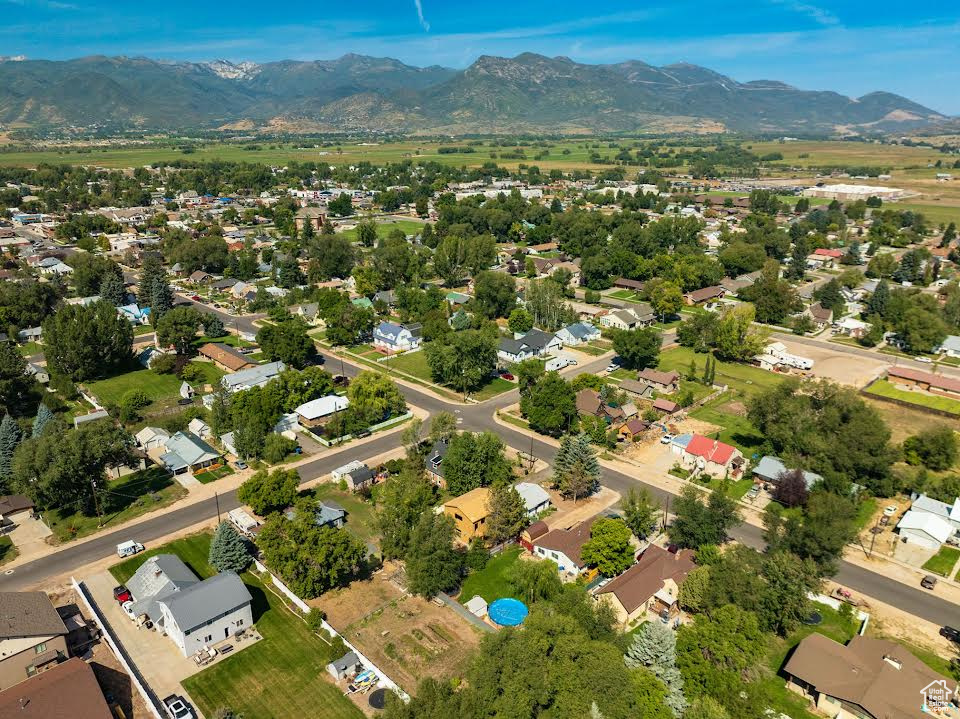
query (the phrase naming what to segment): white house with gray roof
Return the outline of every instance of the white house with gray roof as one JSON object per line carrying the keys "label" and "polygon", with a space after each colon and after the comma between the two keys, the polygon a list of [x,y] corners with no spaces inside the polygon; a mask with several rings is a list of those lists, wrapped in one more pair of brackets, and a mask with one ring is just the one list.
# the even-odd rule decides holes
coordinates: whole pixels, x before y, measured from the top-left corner
{"label": "white house with gray roof", "polygon": [[585,321],[581,321],[567,326],[559,330],[556,334],[557,338],[566,346],[575,346],[595,340],[600,339],[601,335],[601,331],[593,325]]}
{"label": "white house with gray roof", "polygon": [[210,466],[220,459],[220,454],[202,439],[194,434],[189,432],[178,432],[165,441],[164,445],[165,451],[160,457],[160,461],[167,470],[176,475],[199,470]]}
{"label": "white house with gray roof", "polygon": [[240,577],[235,572],[222,572],[163,598],[157,601],[161,614],[160,622],[167,634],[180,649],[184,656],[190,656],[205,647],[209,647],[253,626],[252,597]]}
{"label": "white house with gray roof", "polygon": [[257,366],[230,374],[225,374],[220,382],[233,393],[252,388],[264,386],[286,369],[286,365],[281,361],[277,361]]}

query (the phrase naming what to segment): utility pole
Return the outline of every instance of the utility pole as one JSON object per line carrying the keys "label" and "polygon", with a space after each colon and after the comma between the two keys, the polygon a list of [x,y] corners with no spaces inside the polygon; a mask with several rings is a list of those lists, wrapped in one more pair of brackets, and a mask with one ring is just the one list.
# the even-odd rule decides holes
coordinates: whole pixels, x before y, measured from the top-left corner
{"label": "utility pole", "polygon": [[221,520],[221,516],[219,504],[218,492],[215,491],[215,499],[217,514],[218,521],[218,525],[220,524]]}
{"label": "utility pole", "polygon": [[878,518],[873,531],[871,532],[872,536],[871,540],[870,549],[868,553],[868,558],[872,558],[876,538],[878,533],[877,529],[879,528],[879,516]]}
{"label": "utility pole", "polygon": [[103,524],[103,519],[101,510],[99,502],[97,495],[97,491],[96,480],[92,476],[91,480],[91,486],[93,498],[95,505],[96,510],[98,517],[98,528],[102,528]]}

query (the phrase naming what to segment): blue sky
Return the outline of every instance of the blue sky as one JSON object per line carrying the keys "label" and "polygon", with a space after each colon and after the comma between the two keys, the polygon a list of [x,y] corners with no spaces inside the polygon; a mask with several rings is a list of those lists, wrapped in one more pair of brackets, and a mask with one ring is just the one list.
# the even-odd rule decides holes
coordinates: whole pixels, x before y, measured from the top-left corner
{"label": "blue sky", "polygon": [[175,60],[229,60],[330,59],[348,52],[394,57],[411,64],[464,67],[481,54],[512,56],[524,51],[567,56],[579,62],[598,63],[637,59],[659,65],[682,61],[703,65],[741,80],[776,79],[807,89],[832,89],[854,97],[879,89],[897,92],[945,113],[960,114],[960,3],[947,1],[910,3],[886,0],[835,2],[796,0],[743,0],[733,3],[691,1],[600,3],[563,0],[480,3],[457,0],[369,0],[358,2],[288,0],[277,4],[239,0],[229,3],[175,0],[0,0],[0,54],[59,59],[95,54],[136,55]]}

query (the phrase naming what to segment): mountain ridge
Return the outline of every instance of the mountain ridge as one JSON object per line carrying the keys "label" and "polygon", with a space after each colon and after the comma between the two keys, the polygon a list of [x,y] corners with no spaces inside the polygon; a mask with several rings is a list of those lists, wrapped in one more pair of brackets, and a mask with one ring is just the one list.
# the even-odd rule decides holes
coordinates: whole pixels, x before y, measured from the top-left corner
{"label": "mountain ridge", "polygon": [[527,51],[512,58],[483,54],[462,71],[435,65],[420,68],[392,58],[349,53],[332,60],[285,60],[266,62],[215,60],[205,62],[159,61],[151,58],[95,55],[69,60],[0,59],[0,123],[51,126],[174,129],[209,128],[241,122],[257,127],[327,126],[348,131],[401,132],[559,132],[570,131],[631,132],[661,128],[699,130],[822,132],[867,128],[883,130],[914,129],[951,120],[946,116],[900,95],[880,90],[852,98],[827,90],[802,90],[772,78],[741,82],[710,69],[682,61],[658,67],[636,59],[610,64],[583,64],[561,55],[553,58]]}

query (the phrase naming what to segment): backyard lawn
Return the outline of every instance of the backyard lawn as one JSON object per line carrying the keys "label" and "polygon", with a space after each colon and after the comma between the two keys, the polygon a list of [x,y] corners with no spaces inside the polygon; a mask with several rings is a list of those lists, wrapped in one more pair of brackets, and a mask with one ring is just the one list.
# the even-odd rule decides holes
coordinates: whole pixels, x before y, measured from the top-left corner
{"label": "backyard lawn", "polygon": [[[418,351],[392,357],[382,362],[377,363],[380,367],[405,373],[426,383],[433,383],[425,351]],[[470,393],[470,396],[479,401],[489,399],[502,393],[514,389],[517,385],[499,377],[495,377],[488,380],[481,388]],[[448,387],[451,392],[458,392],[456,388]]]}
{"label": "backyard lawn", "polygon": [[877,380],[866,388],[865,392],[881,397],[895,399],[919,406],[940,410],[955,415],[960,415],[960,401],[949,398],[927,394],[917,391],[909,391],[900,389],[886,380]]}
{"label": "backyard lawn", "polygon": [[[248,572],[242,577],[253,598],[253,612],[257,629],[264,639],[239,651],[213,666],[183,681],[183,685],[191,699],[206,716],[213,717],[220,708],[230,708],[236,716],[270,719],[294,716],[306,719],[333,719],[362,717],[360,711],[327,679],[326,664],[341,655],[342,645],[329,643],[310,632],[303,621],[295,616],[272,591],[266,589],[257,577]],[[214,575],[214,570],[207,562],[211,534],[203,532],[145,552],[112,567],[110,571],[119,583],[125,583],[148,557],[160,553],[175,553],[202,578]]]}
{"label": "backyard lawn", "polygon": [[347,513],[346,529],[365,542],[374,540],[379,536],[375,526],[374,508],[372,503],[364,500],[357,494],[341,490],[336,484],[324,483],[315,487],[313,491],[314,497],[319,500],[330,500],[340,505]]}
{"label": "backyard lawn", "polygon": [[225,336],[213,338],[205,336],[198,338],[193,343],[194,347],[200,347],[208,343],[217,343],[240,348],[254,346],[254,343],[245,340],[234,334],[226,334]]}
{"label": "backyard lawn", "polygon": [[[116,480],[109,480],[100,496],[101,510],[103,514],[103,529],[109,529],[126,521],[169,505],[184,496],[188,492],[166,472],[157,467],[130,474]],[[50,510],[44,513],[46,522],[59,542],[68,541],[97,532],[99,520],[96,515],[89,516],[81,512],[75,506]]]}
{"label": "backyard lawn", "polygon": [[923,569],[945,577],[950,576],[957,561],[960,556],[960,549],[947,546],[941,546],[940,550],[923,564]]}
{"label": "backyard lawn", "polygon": [[495,557],[491,558],[483,570],[470,574],[463,583],[458,599],[461,604],[478,595],[485,599],[488,603],[500,598],[513,596],[509,577],[513,567],[520,561],[521,548],[515,547],[503,551]]}
{"label": "backyard lawn", "polygon": [[719,435],[719,440],[735,446],[741,450],[746,458],[750,458],[764,442],[764,437],[757,431],[748,418],[741,413],[742,401],[738,401],[737,395],[728,392],[699,408],[690,414],[691,417],[720,426]]}
{"label": "backyard lawn", "polygon": [[[421,233],[426,223],[409,220],[398,220],[394,222],[377,223],[377,232],[379,238],[386,238],[394,228],[399,229],[406,235],[416,235]],[[351,240],[356,240],[357,234],[356,228],[352,228],[337,234],[339,234]]]}
{"label": "backyard lawn", "polygon": [[103,405],[118,405],[126,392],[133,389],[142,390],[151,401],[155,401],[180,397],[178,391],[183,381],[173,374],[159,374],[136,364],[137,369],[106,379],[86,383],[86,387]]}
{"label": "backyard lawn", "polygon": [[[774,386],[783,381],[783,376],[749,365],[716,360],[715,384],[725,385],[748,394],[754,394]],[[707,359],[707,354],[699,354],[687,347],[677,347],[661,353],[659,366],[660,370],[674,370],[683,375],[689,371],[692,359],[696,364],[701,374]]]}

